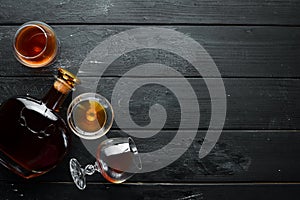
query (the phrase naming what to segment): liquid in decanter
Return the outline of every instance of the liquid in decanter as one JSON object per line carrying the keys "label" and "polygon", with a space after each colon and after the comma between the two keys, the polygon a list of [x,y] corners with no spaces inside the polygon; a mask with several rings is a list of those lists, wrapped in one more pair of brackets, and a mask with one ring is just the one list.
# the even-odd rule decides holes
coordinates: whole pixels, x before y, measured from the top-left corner
{"label": "liquid in decanter", "polygon": [[17,174],[25,178],[32,178],[44,174],[53,168],[62,160],[66,153],[70,144],[71,135],[63,119],[57,114],[64,100],[68,94],[75,86],[79,81],[73,74],[59,67],[54,84],[41,100],[28,96],[17,96],[9,99],[1,104],[0,111],[0,163]]}

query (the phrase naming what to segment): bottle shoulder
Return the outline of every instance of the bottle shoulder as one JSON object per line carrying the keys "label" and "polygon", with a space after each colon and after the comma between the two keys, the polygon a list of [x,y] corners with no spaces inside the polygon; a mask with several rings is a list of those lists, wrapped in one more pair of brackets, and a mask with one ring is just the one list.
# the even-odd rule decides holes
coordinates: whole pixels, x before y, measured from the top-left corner
{"label": "bottle shoulder", "polygon": [[53,110],[48,108],[41,100],[30,96],[16,96],[9,99],[0,106],[4,109],[13,109],[18,112],[31,112],[31,114],[35,113],[36,114],[44,117],[47,118],[52,121],[61,121],[65,124],[63,120],[58,114],[58,113]]}

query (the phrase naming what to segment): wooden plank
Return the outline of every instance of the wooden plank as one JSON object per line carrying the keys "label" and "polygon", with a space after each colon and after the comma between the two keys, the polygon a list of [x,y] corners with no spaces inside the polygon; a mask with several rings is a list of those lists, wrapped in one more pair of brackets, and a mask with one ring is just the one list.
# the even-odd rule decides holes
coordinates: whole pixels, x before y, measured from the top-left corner
{"label": "wooden plank", "polygon": [[[300,150],[300,131],[223,131],[219,140],[214,149],[204,159],[199,159],[199,151],[206,133],[205,131],[199,131],[188,150],[178,159],[168,166],[156,171],[145,173],[137,174],[127,181],[129,183],[135,183],[139,182],[148,183],[197,183],[256,182],[299,182],[300,178],[300,174],[298,170],[300,166],[300,161],[297,154]],[[96,159],[86,149],[79,138],[74,135],[70,152],[61,164],[52,171],[31,181],[37,182],[72,182],[68,163],[71,158],[77,158],[83,166],[93,163]],[[177,131],[164,130],[152,137],[143,139],[135,137],[134,138],[140,153],[150,152],[158,149],[169,143],[172,138],[176,135]],[[0,180],[12,182],[20,182],[24,181],[0,165]],[[88,182],[93,183],[108,183],[99,173],[92,176],[87,177]],[[112,130],[106,135],[110,138],[117,137],[125,137],[129,135],[119,130]],[[177,145],[171,149],[175,151],[182,147]]]}
{"label": "wooden plank", "polygon": [[[203,26],[199,27],[191,26],[174,26],[172,27],[165,27],[174,29],[191,37],[204,47],[213,59],[218,67],[222,77],[279,77],[284,78],[293,77],[291,78],[300,77],[300,59],[299,55],[300,49],[300,27],[257,27],[249,26],[243,27],[221,26]],[[65,25],[63,26],[54,26],[55,29],[61,42],[61,53],[56,63],[52,66],[46,68],[36,69],[27,68],[18,63],[14,57],[12,51],[12,38],[18,26],[4,26],[0,27],[0,76],[48,76],[58,67],[62,65],[66,67],[72,71],[77,72],[82,62],[91,50],[103,41],[111,36],[126,30],[138,27],[130,26],[104,26],[90,25],[74,26]],[[164,64],[171,67],[187,77],[200,77],[199,73],[184,59],[169,52],[150,49],[144,49],[130,53],[120,57],[108,67],[103,76],[122,76],[129,70],[139,65],[152,62]],[[90,73],[85,74],[88,76],[96,76],[92,69]],[[99,70],[95,64],[95,70]]]}
{"label": "wooden plank", "polygon": [[[300,115],[298,102],[300,89],[300,80],[296,79],[228,79],[224,78],[224,82],[227,98],[227,114],[224,129],[300,129]],[[148,115],[150,106],[157,103],[162,105],[168,113],[168,118],[164,127],[166,129],[178,129],[181,117],[181,110],[177,99],[172,91],[157,84],[149,84],[138,89],[133,95],[127,94],[131,96],[130,107],[130,114],[135,122],[140,126],[144,126],[150,123],[150,119]],[[44,94],[53,82],[53,78],[13,78],[15,77],[7,78],[2,77],[0,80],[0,92],[1,90],[0,102],[14,95],[24,94],[28,93],[33,96],[40,97]],[[199,129],[207,129],[211,118],[211,102],[217,102],[221,100],[216,97],[211,99],[203,79],[197,78],[191,78],[186,80],[188,80],[196,94],[198,99],[200,110],[201,119],[199,125]],[[98,85],[97,92],[109,99],[116,84],[119,78],[101,78],[98,84],[95,78],[81,78],[91,80],[91,85],[84,84],[80,87],[86,87],[88,92],[94,92],[88,89],[93,85]],[[174,86],[177,92],[185,94],[186,90],[185,86],[180,78],[170,78],[166,79],[156,78],[152,78],[151,81],[156,82],[165,81]],[[185,123],[188,128],[194,123],[194,116],[198,114],[194,109],[188,111],[192,114],[187,117]],[[70,95],[61,112],[65,115],[67,107],[71,100]],[[189,105],[193,103],[193,100],[188,93],[184,101]],[[126,78],[128,85],[136,81],[142,79],[136,78]],[[120,110],[125,109],[126,104],[118,105]],[[218,114],[224,107],[216,107]],[[212,90],[217,90],[219,86],[214,84]],[[118,113],[120,118],[125,117],[123,113]],[[131,125],[122,128],[133,129]],[[119,101],[126,101],[122,96]],[[117,128],[115,123],[113,128]],[[220,128],[214,126],[211,128]]]}
{"label": "wooden plank", "polygon": [[105,184],[88,184],[87,188],[83,191],[78,190],[75,186],[70,183],[36,183],[28,182],[23,184],[17,183],[0,183],[0,187],[1,197],[4,199],[22,199],[27,200],[31,199],[42,200],[63,199],[67,199],[82,200],[80,199],[93,200],[99,198],[104,200],[113,199],[136,200],[164,199],[173,200],[199,200],[222,199],[239,199],[250,200],[254,199],[275,200],[285,199],[287,195],[290,200],[298,199],[299,193],[299,185],[273,184],[258,185],[254,184],[234,185],[157,185],[133,185],[123,184],[117,185]]}
{"label": "wooden plank", "polygon": [[300,10],[299,1],[295,0],[285,1],[273,1],[269,0],[265,1],[256,0],[252,1],[240,0],[232,0],[224,2],[213,0],[202,0],[198,1],[188,0],[167,0],[163,1],[155,0],[150,2],[146,0],[100,0],[96,1],[89,0],[84,2],[67,0],[59,1],[54,1],[42,0],[38,2],[32,0],[24,2],[18,2],[10,1],[1,3],[0,12],[0,23],[21,23],[25,21],[33,20],[37,19],[52,23],[143,23],[147,24],[152,23],[180,23],[203,24],[211,23],[222,24],[286,24],[290,25],[299,24],[299,16]]}

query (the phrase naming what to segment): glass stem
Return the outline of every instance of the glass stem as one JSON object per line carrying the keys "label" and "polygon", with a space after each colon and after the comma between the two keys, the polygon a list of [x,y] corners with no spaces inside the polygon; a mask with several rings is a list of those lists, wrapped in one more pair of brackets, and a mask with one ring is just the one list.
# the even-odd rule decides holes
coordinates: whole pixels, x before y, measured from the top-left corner
{"label": "glass stem", "polygon": [[96,161],[94,165],[90,164],[85,167],[84,172],[86,175],[92,175],[96,172],[94,171],[100,172],[99,166],[98,165]]}

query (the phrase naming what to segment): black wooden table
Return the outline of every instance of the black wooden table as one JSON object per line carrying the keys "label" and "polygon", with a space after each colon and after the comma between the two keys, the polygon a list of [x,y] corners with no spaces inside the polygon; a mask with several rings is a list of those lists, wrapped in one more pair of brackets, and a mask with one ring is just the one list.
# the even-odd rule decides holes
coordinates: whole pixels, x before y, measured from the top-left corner
{"label": "black wooden table", "polygon": [[[71,157],[76,157],[83,164],[89,163],[95,159],[86,149],[79,138],[74,135],[70,153],[56,169],[36,179],[24,180],[11,173],[3,167],[0,167],[0,199],[168,199],[172,200],[213,199],[299,199],[300,189],[300,109],[299,105],[300,89],[300,0],[281,1],[241,0],[222,1],[208,0],[154,0],[150,1],[142,0],[91,0],[81,1],[73,0],[8,1],[0,0],[0,102],[14,95],[27,94],[40,98],[53,82],[53,75],[58,67],[63,66],[76,74],[82,62],[92,49],[111,36],[130,29],[149,26],[169,28],[185,34],[202,45],[216,63],[225,85],[227,101],[227,115],[220,139],[214,148],[206,157],[199,159],[198,154],[209,125],[211,106],[209,102],[218,100],[209,97],[204,78],[213,80],[219,77],[204,77],[195,71],[187,61],[166,51],[147,49],[131,52],[118,58],[104,73],[97,87],[98,92],[110,99],[115,84],[127,71],[136,66],[147,63],[163,63],[180,72],[193,87],[198,99],[201,115],[197,136],[188,149],[180,158],[165,168],[153,172],[138,174],[125,183],[118,185],[110,184],[98,174],[88,178],[87,188],[83,191],[78,190],[72,182],[69,172],[68,163]],[[54,28],[61,42],[61,53],[56,62],[50,67],[37,69],[26,68],[15,60],[12,49],[12,38],[19,25],[30,20],[44,21]],[[141,151],[145,152],[165,146],[176,134],[180,120],[180,106],[173,93],[166,88],[155,84],[151,84],[140,89],[130,101],[130,113],[133,120],[142,127],[150,123],[148,113],[150,106],[156,103],[162,104],[169,115],[166,123],[160,133],[150,138],[135,138]],[[115,123],[107,136],[111,137],[128,135]],[[179,77],[169,78],[171,84],[180,89],[185,89],[178,83]],[[67,107],[71,100],[70,95],[62,109],[61,114],[65,119]],[[130,76],[132,80],[143,77]]]}

